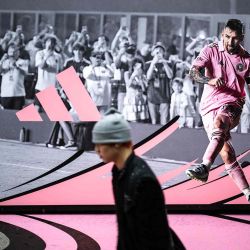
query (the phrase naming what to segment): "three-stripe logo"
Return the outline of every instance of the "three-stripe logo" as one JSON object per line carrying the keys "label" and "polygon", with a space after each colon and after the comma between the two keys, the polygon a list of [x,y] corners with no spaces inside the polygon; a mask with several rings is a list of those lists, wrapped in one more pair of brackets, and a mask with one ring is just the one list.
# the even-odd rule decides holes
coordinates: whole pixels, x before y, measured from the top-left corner
{"label": "three-stripe logo", "polygon": [[[79,77],[73,67],[71,67],[57,74],[57,79],[75,110],[78,116],[80,121],[98,121],[100,118],[100,114],[95,105],[81,81]],[[62,100],[54,86],[51,86],[36,94],[36,96],[48,117],[51,121],[71,121],[73,120],[69,112],[66,108]],[[43,121],[43,120],[33,103],[31,104],[16,113],[17,116],[20,121]]]}

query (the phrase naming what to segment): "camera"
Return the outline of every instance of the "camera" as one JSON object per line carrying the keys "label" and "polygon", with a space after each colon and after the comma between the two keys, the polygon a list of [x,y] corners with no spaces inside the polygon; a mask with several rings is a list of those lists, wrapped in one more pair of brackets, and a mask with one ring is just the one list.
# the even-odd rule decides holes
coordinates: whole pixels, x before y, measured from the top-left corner
{"label": "camera", "polygon": [[134,54],[136,51],[136,46],[133,44],[128,44],[126,48],[126,53],[130,54]]}

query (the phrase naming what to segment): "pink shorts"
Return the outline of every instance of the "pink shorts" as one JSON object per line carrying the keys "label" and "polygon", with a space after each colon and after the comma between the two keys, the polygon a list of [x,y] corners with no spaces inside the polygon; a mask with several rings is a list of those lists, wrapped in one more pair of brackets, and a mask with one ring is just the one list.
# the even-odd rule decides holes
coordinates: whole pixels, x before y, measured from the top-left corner
{"label": "pink shorts", "polygon": [[225,139],[226,141],[230,139],[231,138],[230,134],[230,130],[232,129],[238,125],[239,123],[242,110],[242,108],[238,105],[230,103],[226,104],[217,109],[215,109],[209,112],[203,116],[202,117],[203,124],[209,139],[210,141],[214,127],[214,121],[217,116],[221,115],[229,117],[229,121],[230,123],[229,125],[230,129],[229,131],[226,131],[226,135]]}

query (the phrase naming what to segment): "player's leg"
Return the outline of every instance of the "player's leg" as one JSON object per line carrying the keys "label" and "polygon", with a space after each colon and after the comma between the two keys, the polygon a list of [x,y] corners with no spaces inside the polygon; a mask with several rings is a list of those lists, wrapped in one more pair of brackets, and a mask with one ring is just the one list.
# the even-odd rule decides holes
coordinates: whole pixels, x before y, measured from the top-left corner
{"label": "player's leg", "polygon": [[[215,114],[211,115],[212,114],[203,119],[204,125],[206,128],[207,133],[210,139],[210,141],[204,154],[202,163],[198,166],[194,168],[191,168],[186,170],[186,174],[192,179],[196,179],[201,181],[206,182],[208,178],[210,168],[215,160],[215,159],[220,152],[224,144],[226,136],[230,128],[230,121],[229,117],[223,114],[219,113]],[[216,116],[213,120],[214,115]],[[211,127],[211,122],[212,124],[212,130]]]}
{"label": "player's leg", "polygon": [[218,114],[215,118],[212,131],[211,139],[203,156],[203,161],[202,163],[207,166],[208,170],[209,170],[211,166],[220,152],[223,147],[230,128],[230,121],[229,117],[226,116],[221,114]]}
{"label": "player's leg", "polygon": [[235,151],[231,142],[231,140],[229,140],[225,142],[223,147],[220,153],[220,155],[225,164],[225,168],[228,174],[232,179],[237,186],[246,196],[247,200],[250,201],[250,190],[248,182],[244,173],[238,161],[237,162]]}

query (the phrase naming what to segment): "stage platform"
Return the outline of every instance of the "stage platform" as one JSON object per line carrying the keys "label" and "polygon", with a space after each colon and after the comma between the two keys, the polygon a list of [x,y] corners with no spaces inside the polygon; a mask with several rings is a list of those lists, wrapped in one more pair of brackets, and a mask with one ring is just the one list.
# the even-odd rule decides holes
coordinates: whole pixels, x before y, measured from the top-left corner
{"label": "stage platform", "polygon": [[[94,152],[72,151],[45,147],[45,142],[54,123],[47,121],[40,123],[21,123],[17,121],[14,112],[6,112],[0,111],[1,124],[0,135],[0,201],[0,249],[14,249],[29,250],[33,249],[70,250],[74,249],[105,250],[116,250],[117,230],[114,204],[111,186],[111,164],[103,164]],[[187,168],[199,163],[208,141],[204,130],[186,129],[179,129],[177,123],[174,121],[163,127],[146,124],[131,123],[136,153],[144,158],[152,168],[160,182],[164,193],[169,223],[172,228],[178,235],[187,249],[198,250],[227,250],[248,249],[250,244],[250,206],[242,195],[224,171],[224,167],[220,159],[216,161],[210,174],[209,181],[204,184],[188,179],[184,173]],[[246,176],[250,181],[249,148],[249,133],[245,135],[234,133],[233,138],[239,162],[243,165]],[[22,126],[30,130],[30,142],[23,143],[18,142],[19,132]]]}
{"label": "stage platform", "polygon": [[[96,215],[53,215],[38,214],[34,215],[0,215],[0,249],[5,249],[36,250],[44,249],[49,250],[72,250],[76,249],[83,250],[115,250],[117,239],[117,228],[115,215],[107,215],[102,214]],[[170,226],[177,234],[187,249],[198,250],[244,250],[249,249],[250,241],[250,215],[228,215],[224,214],[206,215],[180,215],[170,214],[168,218]]]}
{"label": "stage platform", "polygon": [[[5,213],[61,213],[114,212],[114,204],[111,183],[111,170],[112,164],[105,164],[100,161],[94,152],[77,151],[77,152],[46,148],[44,144],[22,143],[2,139],[0,153],[3,160],[0,164],[1,168],[1,183],[0,212]],[[224,166],[220,164],[215,164],[212,169],[208,183],[202,184],[196,181],[187,179],[184,173],[187,168],[199,163],[200,157],[195,150],[191,150],[189,144],[198,145],[185,140],[192,132],[197,142],[206,144],[205,133],[200,130],[179,129],[177,122],[173,121],[162,127],[154,127],[154,133],[145,135],[147,124],[133,124],[133,134],[138,136],[135,140],[135,152],[145,158],[156,174],[161,184],[165,197],[167,209],[174,213],[197,213],[204,212],[249,213],[249,205],[244,197],[235,186],[229,177],[224,171]],[[250,151],[247,145],[238,144],[246,151],[238,150],[238,160],[245,166],[244,170],[248,179],[250,175],[249,155]],[[144,132],[144,138],[139,138]],[[205,137],[202,143],[201,137]]]}

